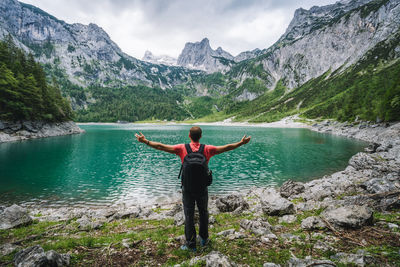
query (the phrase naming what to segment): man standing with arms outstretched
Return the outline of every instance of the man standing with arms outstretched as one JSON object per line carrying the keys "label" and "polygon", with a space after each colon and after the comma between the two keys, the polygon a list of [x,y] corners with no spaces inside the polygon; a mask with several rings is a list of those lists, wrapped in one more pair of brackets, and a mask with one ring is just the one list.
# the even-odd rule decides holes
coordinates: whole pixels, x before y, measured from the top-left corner
{"label": "man standing with arms outstretched", "polygon": [[[208,162],[211,157],[237,148],[244,144],[246,144],[250,141],[251,137],[244,136],[239,142],[222,146],[202,145],[198,142],[202,136],[202,131],[200,127],[195,126],[190,129],[189,136],[191,144],[166,145],[158,142],[149,141],[142,133],[134,135],[138,141],[147,145],[153,148],[180,156],[182,163],[183,172],[182,181],[182,196],[185,218],[185,232],[186,244],[180,248],[186,250],[196,251],[196,232],[194,222],[195,203],[197,203],[199,214],[199,227],[200,245],[205,246],[208,242],[208,191],[206,186],[199,185],[199,180],[208,175]],[[202,173],[201,164],[197,164],[199,167],[193,172],[194,167],[190,167],[191,162],[200,161],[203,157],[207,173]],[[191,190],[192,187],[197,188],[196,190]]]}

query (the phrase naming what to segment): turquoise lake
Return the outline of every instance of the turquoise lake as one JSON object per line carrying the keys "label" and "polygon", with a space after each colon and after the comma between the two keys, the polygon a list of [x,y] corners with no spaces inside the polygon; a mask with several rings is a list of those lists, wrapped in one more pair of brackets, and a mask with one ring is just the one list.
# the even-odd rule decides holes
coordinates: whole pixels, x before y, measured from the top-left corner
{"label": "turquoise lake", "polygon": [[[79,126],[87,132],[83,134],[0,144],[0,205],[8,205],[14,203],[25,205],[39,204],[49,206],[65,206],[69,205],[86,206],[90,205],[99,206],[122,203],[137,204],[151,203],[179,195],[180,183],[177,177],[180,169],[180,160],[178,156],[152,149],[136,141],[133,134],[140,131],[150,140],[170,144],[187,143],[190,125],[171,125],[115,124],[105,125],[87,124]],[[239,141],[244,134],[251,135],[252,139],[250,143],[235,150],[215,156],[210,160],[209,165],[214,174],[214,182],[209,188],[210,194],[224,194],[256,186],[279,185],[289,179],[305,181],[324,176],[345,168],[351,156],[364,149],[366,143],[327,134],[316,133],[306,129],[266,128],[256,127],[215,126],[202,126],[203,136],[201,143],[219,145]]]}

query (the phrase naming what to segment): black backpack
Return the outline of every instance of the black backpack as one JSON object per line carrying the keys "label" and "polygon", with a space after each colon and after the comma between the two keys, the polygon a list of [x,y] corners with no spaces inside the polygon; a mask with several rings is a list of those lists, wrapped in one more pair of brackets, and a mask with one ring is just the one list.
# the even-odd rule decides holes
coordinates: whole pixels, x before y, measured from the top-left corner
{"label": "black backpack", "polygon": [[193,152],[189,144],[185,144],[187,154],[184,159],[181,168],[178,178],[182,178],[181,182],[184,190],[185,191],[193,193],[197,193],[204,192],[207,186],[211,185],[212,181],[212,172],[208,169],[208,165],[206,157],[204,155],[204,151],[205,145],[201,143],[199,150],[195,152]]}

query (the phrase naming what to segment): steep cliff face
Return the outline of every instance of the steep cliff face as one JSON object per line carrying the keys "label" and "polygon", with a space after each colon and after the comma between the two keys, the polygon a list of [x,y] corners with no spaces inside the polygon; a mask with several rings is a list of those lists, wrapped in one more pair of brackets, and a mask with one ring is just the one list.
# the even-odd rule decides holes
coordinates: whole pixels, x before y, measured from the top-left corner
{"label": "steep cliff face", "polygon": [[[344,68],[356,62],[370,49],[379,42],[386,39],[399,30],[400,20],[400,0],[354,0],[352,1],[342,1],[335,4],[321,7],[313,7],[309,10],[300,9],[296,10],[295,15],[284,35],[271,47],[263,51],[262,55],[252,60],[246,65],[234,66],[230,72],[232,78],[240,80],[239,87],[248,77],[259,79],[263,81],[267,89],[274,89],[278,81],[282,80],[283,84],[290,89],[296,88],[311,79],[319,76],[329,70],[335,71],[340,67]],[[267,79],[258,76],[248,70],[250,66],[258,65],[262,66],[263,70],[268,74]]]}
{"label": "steep cliff face", "polygon": [[95,24],[83,25],[78,23],[69,24],[56,18],[36,7],[13,0],[1,0],[0,5],[0,35],[12,34],[18,45],[33,53],[40,62],[47,64],[49,69],[63,73],[67,79],[78,85],[87,86],[93,83],[110,86],[145,84],[149,86],[158,86],[162,88],[166,88],[187,80],[192,72],[179,67],[161,66],[138,60],[122,52],[118,45],[113,42],[105,31]]}
{"label": "steep cliff face", "polygon": [[179,56],[177,61],[178,65],[193,69],[203,70],[209,73],[218,71],[225,72],[230,69],[232,65],[234,57],[230,54],[219,47],[214,51],[210,46],[208,38],[204,38],[201,42],[189,43],[191,42],[186,43],[184,48],[182,52]]}

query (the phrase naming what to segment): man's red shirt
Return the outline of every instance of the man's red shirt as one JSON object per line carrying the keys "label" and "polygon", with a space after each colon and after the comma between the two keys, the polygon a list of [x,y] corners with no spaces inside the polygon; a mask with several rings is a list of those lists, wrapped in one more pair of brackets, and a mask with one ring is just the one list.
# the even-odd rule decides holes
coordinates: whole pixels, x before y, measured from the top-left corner
{"label": "man's red shirt", "polygon": [[[184,159],[187,154],[186,147],[185,149],[185,144],[179,144],[173,146],[174,150],[174,153],[180,157],[183,164]],[[208,162],[210,158],[216,154],[216,147],[211,145],[205,145],[204,150],[204,155],[206,158],[207,162]],[[200,147],[200,143],[198,142],[191,142],[190,145],[191,148],[193,152],[194,152],[198,151]]]}

